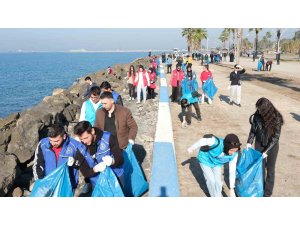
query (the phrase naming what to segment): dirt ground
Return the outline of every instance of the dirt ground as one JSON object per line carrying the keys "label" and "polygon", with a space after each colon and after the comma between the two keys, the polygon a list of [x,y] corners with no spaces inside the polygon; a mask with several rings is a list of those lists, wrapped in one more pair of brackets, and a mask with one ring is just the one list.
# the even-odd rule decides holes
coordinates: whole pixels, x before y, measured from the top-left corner
{"label": "dirt ground", "polygon": [[[229,75],[232,70],[234,63],[225,62],[220,64],[214,64],[210,65],[218,91],[211,105],[205,103],[200,105],[202,117],[202,121],[198,122],[192,117],[192,124],[186,129],[181,128],[181,123],[178,116],[181,111],[180,105],[175,103],[170,103],[171,109],[175,147],[181,196],[187,197],[206,196],[207,191],[203,174],[197,160],[197,151],[189,155],[186,149],[205,134],[212,133],[220,137],[224,137],[229,133],[236,133],[245,148],[250,128],[249,120],[249,116],[255,112],[255,103],[261,97],[265,97],[271,100],[276,107],[283,115],[285,122],[281,132],[280,143],[280,148],[276,165],[276,172],[275,185],[273,193],[273,197],[286,196],[300,197],[300,140],[299,136],[300,124],[300,62],[283,62],[279,65],[274,65],[271,72],[263,71],[259,72],[255,71],[257,61],[253,63],[251,58],[242,58],[240,64],[245,67],[247,73],[243,76],[241,107],[229,105],[229,92],[227,88],[229,84]],[[193,69],[196,73],[199,84],[199,75],[202,70],[202,66],[200,66],[200,61],[193,61]],[[225,179],[223,184],[224,190],[223,196],[228,195],[227,179]],[[227,173],[226,166],[223,172]],[[169,81],[170,76],[168,73],[167,77]],[[201,93],[201,86],[198,91]],[[171,90],[169,87],[169,92],[171,95]],[[174,63],[172,69],[176,66]]]}

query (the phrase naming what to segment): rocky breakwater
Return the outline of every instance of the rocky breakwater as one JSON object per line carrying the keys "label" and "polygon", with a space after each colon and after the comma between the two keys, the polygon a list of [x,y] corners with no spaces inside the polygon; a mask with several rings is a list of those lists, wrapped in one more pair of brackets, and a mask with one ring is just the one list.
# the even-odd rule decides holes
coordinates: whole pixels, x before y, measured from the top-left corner
{"label": "rocky breakwater", "polygon": [[[85,91],[86,86],[83,76],[68,89],[55,89],[52,96],[47,96],[37,105],[20,113],[14,113],[4,119],[0,119],[0,196],[20,196],[25,195],[33,181],[32,166],[36,147],[39,141],[47,135],[47,129],[55,122],[60,122],[64,124],[67,132],[73,137],[73,128],[78,121],[80,113],[81,106],[83,102],[82,95]],[[149,180],[150,174],[152,151],[156,124],[158,107],[158,100],[149,100],[144,104],[138,104],[134,101],[128,101],[129,98],[127,82],[125,78],[130,65],[132,64],[136,67],[141,64],[147,67],[151,64],[149,58],[142,58],[128,64],[116,64],[113,68],[116,73],[115,75],[110,75],[104,70],[88,75],[99,85],[106,80],[110,82],[114,90],[120,93],[123,99],[124,105],[130,109],[139,127],[135,148],[134,150],[140,163],[142,163],[146,176]]]}

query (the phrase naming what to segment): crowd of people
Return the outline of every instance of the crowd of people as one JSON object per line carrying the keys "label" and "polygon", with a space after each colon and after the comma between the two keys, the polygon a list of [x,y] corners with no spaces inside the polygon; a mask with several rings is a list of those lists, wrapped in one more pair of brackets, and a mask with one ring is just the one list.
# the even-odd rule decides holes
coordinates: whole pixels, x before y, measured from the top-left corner
{"label": "crowd of people", "polygon": [[[35,180],[43,179],[63,163],[67,163],[69,167],[69,175],[73,190],[77,188],[79,180],[79,170],[85,179],[85,183],[81,194],[86,194],[92,191],[101,172],[110,167],[116,176],[122,188],[124,188],[124,160],[122,152],[130,145],[134,145],[138,130],[138,126],[132,115],[131,111],[123,105],[122,96],[113,89],[108,81],[104,81],[98,86],[90,77],[86,77],[86,91],[81,95],[85,100],[82,105],[79,121],[75,126],[73,131],[75,138],[71,137],[66,133],[63,124],[54,124],[48,128],[48,136],[40,141],[35,152],[33,170]],[[238,159],[238,152],[242,147],[237,134],[228,134],[224,138],[217,137],[212,134],[207,134],[187,149],[190,153],[197,149],[199,150],[198,159],[205,178],[210,197],[222,197],[221,166],[229,162],[230,196],[235,197],[236,166]],[[260,98],[256,103],[256,111],[250,118],[251,127],[246,147],[247,150],[252,147],[253,141],[255,149],[262,153],[264,159],[263,164],[266,168],[264,196],[271,196],[273,191],[275,176],[275,165],[279,147],[279,140],[283,118],[281,114],[267,98]],[[173,59],[171,54],[164,60],[167,67],[167,73],[171,73],[170,80],[170,85],[172,89],[171,102],[180,104],[182,117],[182,128],[191,125],[192,107],[196,110],[196,120],[201,123],[202,119],[199,103],[203,104],[207,98],[208,104],[212,104],[213,98],[203,90],[199,94],[199,86],[196,73],[192,69],[194,62],[193,58],[198,58],[198,55],[188,55],[185,61],[181,56],[176,61],[176,69],[172,70]],[[150,67],[146,69],[142,64],[136,68],[131,64],[125,78],[128,85],[129,102],[137,98],[137,104],[155,98],[156,83],[161,61],[160,56],[151,56]],[[236,64],[230,75],[230,106],[234,102],[241,107],[241,76],[246,70],[241,66]],[[199,79],[203,88],[206,82],[213,80],[213,75],[208,64],[204,63]],[[111,70],[107,72],[114,74]]]}

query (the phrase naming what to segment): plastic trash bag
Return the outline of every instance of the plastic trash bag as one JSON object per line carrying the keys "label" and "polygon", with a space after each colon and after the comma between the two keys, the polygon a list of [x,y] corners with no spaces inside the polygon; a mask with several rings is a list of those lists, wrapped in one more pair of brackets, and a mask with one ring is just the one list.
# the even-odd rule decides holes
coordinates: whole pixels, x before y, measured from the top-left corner
{"label": "plastic trash bag", "polygon": [[69,174],[69,169],[66,162],[42,179],[36,180],[32,191],[30,195],[30,197],[73,197],[73,192]]}
{"label": "plastic trash bag", "polygon": [[136,158],[132,149],[132,145],[130,144],[129,144],[126,149],[123,153],[124,161],[124,181],[125,179],[124,190],[125,196],[132,197],[138,197],[148,190],[149,183],[148,185],[148,183],[145,179],[139,164]]}
{"label": "plastic trash bag", "polygon": [[263,66],[262,62],[260,61],[258,61],[257,70],[260,71],[261,71],[261,70]]}
{"label": "plastic trash bag", "polygon": [[215,85],[212,79],[207,79],[202,88],[204,93],[206,93],[210,99],[214,99],[213,98],[217,92],[218,88]]}
{"label": "plastic trash bag", "polygon": [[100,173],[96,184],[92,193],[92,197],[124,197],[124,195],[118,180],[112,169],[110,167],[106,167],[106,169],[102,172]]}
{"label": "plastic trash bag", "polygon": [[264,189],[263,185],[264,181],[263,176],[263,166],[262,159],[263,161],[262,153],[254,149],[249,148],[248,152],[245,148],[242,153],[241,157],[237,165],[236,186],[236,191],[239,197],[262,197],[264,193]]}

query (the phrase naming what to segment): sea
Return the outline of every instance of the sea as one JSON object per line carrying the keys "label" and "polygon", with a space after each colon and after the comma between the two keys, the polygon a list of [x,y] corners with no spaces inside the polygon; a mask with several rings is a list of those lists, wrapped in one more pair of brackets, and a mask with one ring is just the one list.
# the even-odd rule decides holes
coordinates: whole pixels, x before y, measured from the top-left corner
{"label": "sea", "polygon": [[149,53],[145,52],[116,52],[74,53],[24,53],[0,53],[0,118],[5,118],[10,114],[16,112],[20,112],[37,104],[46,96],[52,95],[53,88],[69,88],[77,79],[106,68],[115,64],[125,63],[129,63],[138,58],[146,57]]}

